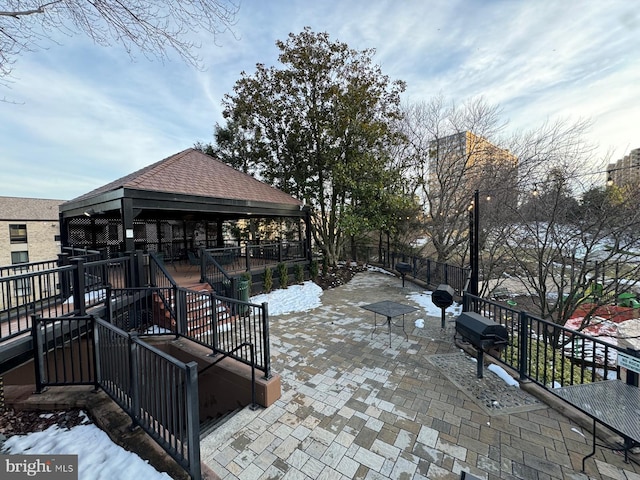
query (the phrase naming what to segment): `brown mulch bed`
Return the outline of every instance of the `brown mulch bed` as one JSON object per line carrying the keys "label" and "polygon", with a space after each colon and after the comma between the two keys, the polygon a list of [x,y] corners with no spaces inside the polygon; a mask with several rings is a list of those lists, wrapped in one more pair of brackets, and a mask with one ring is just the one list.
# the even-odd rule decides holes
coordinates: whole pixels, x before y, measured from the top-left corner
{"label": "brown mulch bed", "polygon": [[10,408],[6,408],[0,414],[0,445],[4,439],[11,437],[11,436],[43,431],[54,425],[65,430],[84,423],[90,423],[89,419],[83,411],[78,409],[65,410],[50,412],[45,412],[34,410],[17,410]]}
{"label": "brown mulch bed", "polygon": [[366,266],[354,264],[341,264],[334,267],[330,267],[326,273],[320,272],[318,277],[313,281],[324,290],[336,287],[348,283],[356,273],[366,271]]}

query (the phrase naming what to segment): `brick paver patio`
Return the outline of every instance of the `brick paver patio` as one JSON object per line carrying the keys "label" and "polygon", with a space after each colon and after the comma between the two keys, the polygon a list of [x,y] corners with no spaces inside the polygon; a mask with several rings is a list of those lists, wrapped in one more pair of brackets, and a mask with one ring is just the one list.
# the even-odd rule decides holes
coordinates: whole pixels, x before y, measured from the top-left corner
{"label": "brick paver patio", "polygon": [[[580,472],[582,457],[591,451],[590,433],[548,405],[533,399],[513,408],[488,408],[481,397],[488,392],[496,394],[493,403],[509,405],[508,394],[495,386],[506,384],[489,371],[476,387],[485,392],[475,393],[457,380],[468,371],[475,372],[475,366],[453,343],[453,330],[440,331],[440,317],[426,317],[423,309],[406,316],[408,342],[400,329],[393,327],[391,348],[386,328],[379,328],[372,338],[373,314],[360,306],[385,299],[415,305],[407,296],[422,289],[398,278],[375,272],[358,273],[351,283],[322,293],[322,306],[311,311],[271,317],[273,370],[282,376],[282,397],[271,407],[253,412],[246,408],[202,441],[202,460],[223,479],[314,479],[458,479],[463,470],[483,479],[594,479],[640,480],[640,468],[634,463],[625,464],[622,456],[600,447],[595,457],[587,461],[586,474]],[[415,329],[414,321],[422,317],[429,328]]]}

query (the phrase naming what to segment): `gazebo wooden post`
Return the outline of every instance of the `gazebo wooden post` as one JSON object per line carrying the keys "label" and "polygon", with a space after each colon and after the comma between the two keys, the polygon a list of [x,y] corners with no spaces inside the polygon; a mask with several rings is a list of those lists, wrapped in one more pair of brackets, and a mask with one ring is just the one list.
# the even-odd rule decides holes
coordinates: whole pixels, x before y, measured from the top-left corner
{"label": "gazebo wooden post", "polygon": [[123,241],[126,252],[133,252],[135,248],[134,230],[133,221],[133,201],[131,198],[123,197],[121,201],[121,216],[123,224]]}

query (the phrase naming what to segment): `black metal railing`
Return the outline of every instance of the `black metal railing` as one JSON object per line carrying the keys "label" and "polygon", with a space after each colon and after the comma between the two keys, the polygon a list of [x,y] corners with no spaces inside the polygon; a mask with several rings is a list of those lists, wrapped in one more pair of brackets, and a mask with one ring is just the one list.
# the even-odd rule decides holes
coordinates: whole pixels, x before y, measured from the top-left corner
{"label": "black metal railing", "polygon": [[31,316],[37,314],[46,317],[58,317],[73,314],[76,304],[72,296],[66,296],[70,288],[62,288],[64,281],[68,284],[77,270],[75,266],[65,266],[46,270],[38,270],[0,278],[0,341],[5,341],[30,331],[31,327]]}
{"label": "black metal railing", "polygon": [[35,272],[53,269],[58,266],[58,260],[49,260],[47,261],[34,262],[17,264],[6,266],[0,266],[0,278],[27,273]]}
{"label": "black metal railing", "polygon": [[85,315],[90,308],[103,305],[106,295],[106,288],[111,287],[122,288],[143,284],[144,269],[142,253],[136,252],[124,257],[86,262],[84,257],[62,257],[58,261],[66,264],[42,270],[35,266],[31,271],[9,276],[0,277],[0,342],[16,337],[30,331],[31,327],[31,316],[35,314],[45,317],[59,317],[73,314]]}
{"label": "black metal railing", "polygon": [[104,321],[95,319],[95,335],[98,385],[131,416],[133,425],[139,426],[147,433],[195,479],[201,479],[199,436],[199,409],[197,367],[197,362],[184,363],[146,343],[135,335],[131,335]]}
{"label": "black metal railing", "polygon": [[423,281],[429,286],[436,287],[441,284],[448,284],[453,288],[457,295],[462,296],[468,284],[470,272],[470,268],[462,267],[424,258],[419,256],[409,255],[397,252],[382,250],[384,265],[390,268],[394,268],[398,262],[407,263],[411,266],[411,271],[407,274],[414,278]]}
{"label": "black metal railing", "polygon": [[103,390],[132,418],[132,426],[139,426],[147,433],[190,474],[191,478],[200,480],[201,476],[199,437],[199,411],[197,362],[184,363],[109,323],[92,316],[56,318],[42,318],[34,315],[32,332],[34,344],[34,361],[36,376],[36,392],[42,392],[47,386],[92,385]]}
{"label": "black metal railing", "polygon": [[476,312],[505,326],[509,332],[510,344],[508,348],[502,350],[498,358],[501,362],[518,371],[521,379],[529,379],[550,390],[557,387],[590,382],[611,378],[618,375],[617,360],[618,352],[626,350],[596,337],[582,333],[534,316],[523,311],[519,311],[496,302],[465,293],[463,310]]}
{"label": "black metal railing", "polygon": [[160,256],[159,254],[153,252],[149,252],[149,273],[148,284],[154,287],[169,288],[175,288],[176,284],[166,267],[164,260],[164,256]]}
{"label": "black metal railing", "polygon": [[134,331],[140,334],[178,333],[178,321],[176,311],[176,289],[172,287],[148,287],[126,288],[112,288],[108,287],[105,304],[105,317],[110,323],[127,332]]}
{"label": "black metal railing", "polygon": [[83,258],[86,262],[93,261],[97,261],[103,259],[106,255],[102,252],[98,250],[91,250],[87,248],[81,247],[70,246],[68,247],[62,247],[62,255],[65,255],[71,258]]}
{"label": "black metal railing", "polygon": [[[259,305],[216,294],[212,292],[197,292],[178,288],[178,300],[177,315],[178,333],[211,349],[213,354],[223,354],[247,365],[255,364],[256,368],[264,373],[265,378],[270,378],[271,372],[268,308],[266,303]],[[252,362],[249,344],[254,345],[256,360]]]}
{"label": "black metal railing", "polygon": [[[127,332],[134,331],[141,335],[169,334],[183,336],[211,349],[213,354],[223,354],[249,366],[254,366],[264,373],[265,378],[269,378],[271,374],[269,327],[267,304],[258,305],[209,292],[200,292],[182,288],[139,287],[130,289],[109,289],[105,304],[105,317],[110,323]],[[252,345],[256,359],[252,361],[252,353],[247,344]]]}
{"label": "black metal railing", "polygon": [[34,343],[34,365],[36,381],[36,392],[40,393],[45,388],[49,386],[82,385],[92,385],[97,386],[97,380],[95,374],[95,349],[92,339],[94,324],[94,319],[90,316],[43,318],[35,314],[32,318],[32,336]]}
{"label": "black metal railing", "polygon": [[201,279],[205,281],[219,294],[230,296],[233,294],[233,278],[227,273],[225,269],[208,250],[200,249],[201,271]]}

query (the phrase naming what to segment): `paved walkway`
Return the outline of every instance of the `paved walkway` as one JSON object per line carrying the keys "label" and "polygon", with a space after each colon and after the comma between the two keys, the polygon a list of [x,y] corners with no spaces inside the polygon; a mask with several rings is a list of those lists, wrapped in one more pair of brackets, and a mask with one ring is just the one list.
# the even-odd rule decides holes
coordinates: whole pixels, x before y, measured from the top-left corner
{"label": "paved walkway", "polygon": [[[246,408],[201,442],[203,462],[224,479],[416,479],[458,479],[463,470],[484,479],[640,479],[640,466],[624,463],[623,457],[602,448],[586,463],[586,474],[580,473],[582,457],[591,451],[590,433],[520,389],[512,387],[488,370],[481,381],[475,378],[475,363],[453,345],[453,322],[442,332],[439,317],[425,317],[422,310],[406,316],[407,342],[399,328],[393,327],[391,349],[386,329],[379,329],[372,338],[373,314],[360,306],[386,299],[416,305],[407,295],[423,290],[407,282],[404,289],[399,278],[374,272],[359,273],[349,284],[322,293],[322,306],[308,312],[271,317],[273,370],[282,375],[282,397],[271,407],[254,412]],[[420,318],[425,319],[425,329],[415,328],[414,321]]]}

